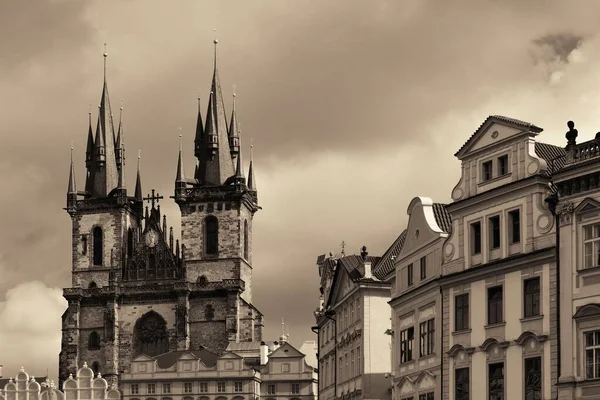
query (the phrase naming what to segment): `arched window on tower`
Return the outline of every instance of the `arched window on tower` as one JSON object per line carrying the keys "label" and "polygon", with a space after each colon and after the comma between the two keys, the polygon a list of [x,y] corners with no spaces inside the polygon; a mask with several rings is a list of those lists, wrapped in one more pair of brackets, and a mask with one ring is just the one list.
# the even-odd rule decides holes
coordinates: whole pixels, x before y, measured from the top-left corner
{"label": "arched window on tower", "polygon": [[132,228],[128,228],[127,243],[127,257],[129,261],[132,258],[134,245],[134,234]]}
{"label": "arched window on tower", "polygon": [[205,254],[218,254],[218,221],[216,217],[212,216],[208,216],[205,220]]}
{"label": "arched window on tower", "polygon": [[101,348],[100,339],[100,335],[95,331],[94,331],[90,333],[88,340],[88,349],[91,350],[98,350]]}
{"label": "arched window on tower", "polygon": [[93,238],[93,265],[103,265],[103,233],[101,227],[95,227],[92,232]]}
{"label": "arched window on tower", "polygon": [[248,235],[249,233],[248,226],[248,222],[246,219],[244,222],[244,259],[248,260],[249,258],[249,239]]}
{"label": "arched window on tower", "polygon": [[142,354],[152,357],[169,351],[169,337],[166,322],[163,317],[154,311],[150,311],[139,318],[134,327],[133,340],[134,356]]}

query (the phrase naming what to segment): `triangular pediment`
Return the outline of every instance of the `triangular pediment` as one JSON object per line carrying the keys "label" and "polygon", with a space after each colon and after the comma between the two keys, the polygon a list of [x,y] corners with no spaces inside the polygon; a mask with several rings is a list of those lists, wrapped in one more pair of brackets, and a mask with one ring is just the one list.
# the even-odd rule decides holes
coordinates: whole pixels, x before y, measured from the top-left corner
{"label": "triangular pediment", "polygon": [[342,265],[338,265],[336,269],[331,286],[328,298],[327,305],[330,306],[334,306],[337,302],[345,297],[348,293],[354,289],[356,285],[350,278],[347,271]]}
{"label": "triangular pediment", "polygon": [[154,358],[151,357],[147,355],[143,354],[141,354],[133,359],[132,362],[139,362],[150,361],[154,361]]}
{"label": "triangular pediment", "polygon": [[178,362],[180,360],[196,360],[198,359],[194,354],[190,352],[187,352],[183,354],[178,358]]}
{"label": "triangular pediment", "polygon": [[306,356],[298,350],[289,343],[286,342],[281,346],[269,355],[269,358],[301,358]]}
{"label": "triangular pediment", "polygon": [[530,123],[503,116],[495,115],[487,118],[458,151],[455,155],[458,159],[462,159],[469,154],[474,152],[511,139],[521,135],[526,132],[532,135],[537,135],[542,129]]}
{"label": "triangular pediment", "polygon": [[600,209],[600,202],[592,198],[588,197],[583,200],[573,211],[577,214],[581,214],[589,212],[599,211]]}
{"label": "triangular pediment", "polygon": [[235,353],[231,352],[226,352],[219,358],[222,359],[238,359],[242,358],[242,357]]}

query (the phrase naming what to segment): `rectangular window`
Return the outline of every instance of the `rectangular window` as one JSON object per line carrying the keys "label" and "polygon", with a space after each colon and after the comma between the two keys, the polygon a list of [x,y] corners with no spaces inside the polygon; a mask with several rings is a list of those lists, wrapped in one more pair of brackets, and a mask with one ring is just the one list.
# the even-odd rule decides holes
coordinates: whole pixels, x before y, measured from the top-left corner
{"label": "rectangular window", "polygon": [[192,393],[193,389],[192,387],[192,383],[188,382],[184,383],[184,393]]}
{"label": "rectangular window", "polygon": [[430,393],[420,394],[419,396],[419,400],[434,400],[434,392],[428,392]]}
{"label": "rectangular window", "polygon": [[360,309],[361,307],[360,302],[360,298],[357,298],[356,301],[356,314],[357,320],[359,320],[363,317],[362,316],[360,313]]}
{"label": "rectangular window", "polygon": [[508,212],[509,226],[509,239],[511,244],[520,243],[520,235],[521,231],[520,224],[520,210],[516,209]]}
{"label": "rectangular window", "polygon": [[349,311],[347,307],[345,307],[344,312],[345,328],[348,328],[349,324]]}
{"label": "rectangular window", "polygon": [[494,216],[489,218],[490,230],[490,248],[492,249],[496,249],[500,247],[500,217],[498,216]]}
{"label": "rectangular window", "polygon": [[542,385],[541,362],[541,357],[535,357],[533,358],[526,358],[524,361],[524,378],[525,396],[525,400],[536,400],[542,398]]}
{"label": "rectangular window", "polygon": [[272,395],[274,395],[276,392],[276,388],[275,384],[271,384],[267,385],[267,394]]}
{"label": "rectangular window", "polygon": [[349,364],[348,353],[345,353],[344,357],[345,363],[345,373],[344,375],[346,380],[350,377]]}
{"label": "rectangular window", "polygon": [[407,266],[407,286],[412,286],[413,284],[413,265],[412,263]]}
{"label": "rectangular window", "polygon": [[488,380],[489,400],[504,400],[504,363],[497,363],[493,364],[489,364],[488,369]]}
{"label": "rectangular window", "polygon": [[243,388],[243,383],[239,381],[235,381],[237,382],[234,382],[234,391],[237,392],[242,392]]}
{"label": "rectangular window", "polygon": [[291,393],[294,394],[299,394],[300,392],[300,387],[298,383],[292,383],[291,386]]}
{"label": "rectangular window", "polygon": [[455,379],[455,400],[470,400],[469,389],[470,389],[469,368],[461,368],[454,371]]}
{"label": "rectangular window", "polygon": [[351,377],[354,377],[355,375],[355,359],[354,350],[351,350],[350,354],[351,356],[351,362],[350,373]]}
{"label": "rectangular window", "polygon": [[459,331],[469,329],[469,293],[458,295],[455,296],[455,331]]}
{"label": "rectangular window", "polygon": [[400,339],[401,343],[400,344],[400,363],[404,363],[408,362],[412,360],[412,354],[414,335],[414,327],[411,327],[402,331],[401,330]]}
{"label": "rectangular window", "polygon": [[203,393],[209,392],[208,391],[208,383],[206,382],[200,382],[199,387],[199,391]]}
{"label": "rectangular window", "polygon": [[218,382],[217,385],[217,392],[222,393],[226,391],[226,386],[225,382]]}
{"label": "rectangular window", "polygon": [[130,388],[131,395],[132,394],[139,394],[139,385],[137,384],[132,384]]}
{"label": "rectangular window", "polygon": [[503,322],[503,286],[496,286],[494,287],[488,288],[488,325],[496,324]]}
{"label": "rectangular window", "polygon": [[487,181],[491,179],[492,179],[492,160],[482,163],[482,181]]}
{"label": "rectangular window", "polygon": [[350,322],[351,324],[355,322],[354,309],[354,301],[351,301],[350,304]]}
{"label": "rectangular window", "polygon": [[435,328],[435,319],[430,319],[430,320],[420,323],[420,357],[426,356],[431,354],[434,352],[434,348]]}
{"label": "rectangular window", "polygon": [[595,379],[600,378],[600,330],[589,332],[585,332],[585,361],[586,379]]}
{"label": "rectangular window", "polygon": [[481,224],[479,221],[471,224],[470,229],[471,227],[471,241],[472,253],[473,255],[480,254],[481,252]]}
{"label": "rectangular window", "polygon": [[420,279],[423,280],[427,278],[427,271],[426,256],[420,258]]}
{"label": "rectangular window", "polygon": [[501,176],[508,174],[508,155],[503,155],[498,158],[498,175]]}
{"label": "rectangular window", "polygon": [[168,394],[171,393],[171,384],[169,383],[164,383],[163,386],[163,392],[164,394]]}
{"label": "rectangular window", "polygon": [[524,318],[528,317],[540,315],[540,277],[524,280]]}
{"label": "rectangular window", "polygon": [[357,358],[356,369],[357,367],[356,376],[362,375],[361,374],[361,350],[360,346],[358,346],[356,352]]}
{"label": "rectangular window", "polygon": [[154,394],[156,393],[156,389],[155,384],[147,384],[147,393],[150,394]]}
{"label": "rectangular window", "polygon": [[325,362],[324,373],[324,386],[326,387],[329,383],[329,376],[330,372],[329,367],[329,362],[327,361]]}
{"label": "rectangular window", "polygon": [[598,266],[600,265],[600,224],[592,224],[584,227],[584,268],[588,268]]}
{"label": "rectangular window", "polygon": [[339,361],[338,359],[339,365],[339,380],[342,381],[344,380],[344,376],[343,371],[344,373],[343,364],[343,357],[339,357]]}

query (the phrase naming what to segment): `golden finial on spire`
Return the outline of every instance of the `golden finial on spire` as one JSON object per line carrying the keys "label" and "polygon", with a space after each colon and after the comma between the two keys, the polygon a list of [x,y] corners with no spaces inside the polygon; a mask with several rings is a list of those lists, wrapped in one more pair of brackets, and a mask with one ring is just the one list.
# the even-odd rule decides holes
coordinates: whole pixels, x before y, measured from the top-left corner
{"label": "golden finial on spire", "polygon": [[179,127],[179,149],[181,153],[182,150],[182,127]]}
{"label": "golden finial on spire", "polygon": [[73,158],[74,144],[73,140],[71,140],[71,144],[70,153],[71,163],[73,162]]}
{"label": "golden finial on spire", "polygon": [[214,47],[214,68],[216,72],[217,58],[217,47],[218,41],[216,35],[216,27],[214,30],[214,41],[213,39]]}
{"label": "golden finial on spire", "polygon": [[91,117],[92,111],[92,105],[93,104],[89,103],[88,112],[88,113]]}
{"label": "golden finial on spire", "polygon": [[122,112],[123,108],[123,99],[121,99],[120,102],[120,109]]}
{"label": "golden finial on spire", "polygon": [[254,139],[250,138],[250,158],[252,162],[253,159],[253,140]]}
{"label": "golden finial on spire", "polygon": [[212,31],[214,31],[214,38],[213,42],[215,45],[219,42],[218,41],[216,34],[217,30],[216,28]]}
{"label": "golden finial on spire", "polygon": [[233,89],[233,96],[235,99],[236,95],[236,86],[234,83],[232,87]]}
{"label": "golden finial on spire", "polygon": [[104,59],[104,79],[106,82],[107,68],[107,55],[108,57],[107,50],[107,45],[108,44],[104,43],[104,51],[103,55]]}

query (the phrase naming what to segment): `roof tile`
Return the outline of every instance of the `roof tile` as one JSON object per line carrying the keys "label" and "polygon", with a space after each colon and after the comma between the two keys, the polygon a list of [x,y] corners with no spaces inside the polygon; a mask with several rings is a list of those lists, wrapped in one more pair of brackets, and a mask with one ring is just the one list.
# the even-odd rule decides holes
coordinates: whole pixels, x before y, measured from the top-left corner
{"label": "roof tile", "polygon": [[384,254],[379,261],[373,268],[373,273],[378,279],[382,280],[394,270],[394,260],[400,253],[404,245],[406,238],[407,231],[405,229],[393,243]]}

